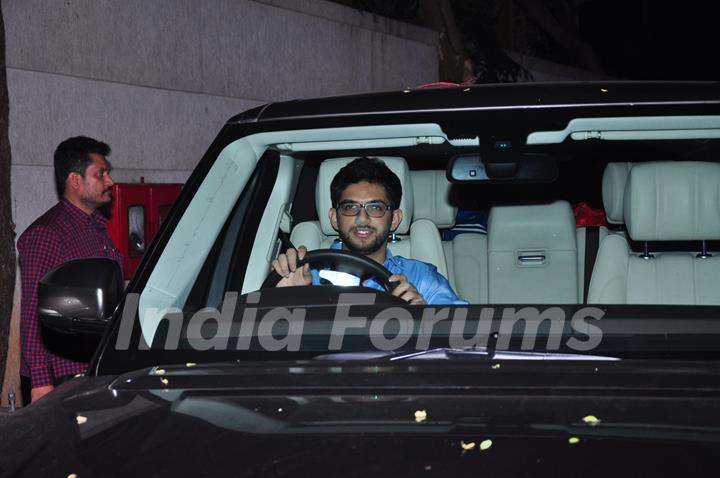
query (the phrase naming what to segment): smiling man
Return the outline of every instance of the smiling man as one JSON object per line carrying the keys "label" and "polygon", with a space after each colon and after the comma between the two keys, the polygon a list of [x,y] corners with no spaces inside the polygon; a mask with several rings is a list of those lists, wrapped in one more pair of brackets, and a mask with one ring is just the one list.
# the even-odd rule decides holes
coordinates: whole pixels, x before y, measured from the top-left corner
{"label": "smiling man", "polygon": [[[393,255],[388,246],[388,239],[401,223],[403,214],[399,207],[402,196],[402,187],[399,179],[380,159],[363,157],[354,160],[341,169],[333,179],[330,188],[332,204],[328,214],[332,226],[338,233],[340,240],[332,248],[347,250],[361,254],[381,264],[393,274],[389,281],[398,283],[391,293],[413,304],[427,304],[466,303],[457,297],[446,278],[441,275],[433,265],[419,261]],[[296,263],[304,257],[307,249],[302,246],[297,249],[289,249],[272,262],[272,267],[282,277],[277,287],[318,284],[320,279],[315,271],[310,270],[308,264],[298,269]],[[382,290],[382,286],[374,280],[365,281],[364,286]]]}
{"label": "smiling man", "polygon": [[29,390],[33,401],[43,396],[60,383],[85,370],[87,364],[63,358],[48,351],[42,340],[37,312],[38,299],[37,290],[39,281],[48,271],[68,260],[89,257],[110,257],[122,265],[122,256],[114,247],[107,233],[107,220],[97,209],[112,202],[113,179],[110,175],[111,166],[106,157],[111,153],[108,144],[86,137],[73,137],[61,142],[54,153],[54,174],[60,201],[35,221],[19,238],[18,245],[22,295],[21,308],[21,330],[22,352],[21,375],[25,401]]}

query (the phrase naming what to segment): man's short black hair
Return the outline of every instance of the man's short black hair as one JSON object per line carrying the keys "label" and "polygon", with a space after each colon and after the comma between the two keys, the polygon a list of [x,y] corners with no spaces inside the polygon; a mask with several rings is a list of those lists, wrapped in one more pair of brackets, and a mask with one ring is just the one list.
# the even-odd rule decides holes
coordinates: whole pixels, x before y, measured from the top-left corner
{"label": "man's short black hair", "polygon": [[338,172],[331,182],[331,199],[334,207],[337,207],[342,193],[348,186],[362,182],[366,182],[383,186],[390,203],[390,208],[394,210],[399,208],[402,196],[402,186],[400,180],[396,174],[392,172],[388,166],[378,158],[361,157],[352,161],[342,168]]}
{"label": "man's short black hair", "polygon": [[85,171],[92,161],[89,154],[98,154],[102,156],[108,156],[111,152],[110,148],[106,143],[84,136],[78,136],[69,138],[61,142],[57,147],[54,154],[54,170],[56,186],[59,195],[62,196],[65,190],[65,183],[69,174],[73,172],[84,175]]}

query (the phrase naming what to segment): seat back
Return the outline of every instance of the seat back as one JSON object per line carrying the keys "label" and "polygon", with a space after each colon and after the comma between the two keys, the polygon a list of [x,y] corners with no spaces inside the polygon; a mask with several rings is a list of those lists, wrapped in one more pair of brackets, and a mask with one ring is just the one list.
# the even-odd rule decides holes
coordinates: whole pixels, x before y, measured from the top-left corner
{"label": "seat back", "polygon": [[571,207],[565,200],[544,205],[500,206],[491,209],[488,225],[488,267],[489,303],[579,303],[575,220]]}
{"label": "seat back", "polygon": [[624,215],[623,210],[625,189],[629,173],[633,167],[633,163],[627,162],[616,162],[614,163],[608,163],[604,171],[602,181],[602,192],[603,204],[606,214],[606,219],[609,224],[624,224]]}
{"label": "seat back", "polygon": [[[469,233],[457,234],[453,239],[441,241],[447,267],[447,278],[458,295],[471,303],[487,303],[487,238],[485,234]],[[457,213],[457,209],[451,203],[450,199],[451,183],[447,180],[445,170],[425,170],[421,171],[411,171],[411,177],[413,182],[415,210],[415,218],[427,219],[441,229],[448,229],[454,226]]]}
{"label": "seat back", "polygon": [[715,305],[720,303],[720,256],[700,256],[702,240],[720,240],[720,164],[703,162],[654,162],[634,164],[630,170],[625,188],[622,209],[629,237],[636,241],[694,241],[694,249],[683,252],[656,252],[651,255],[633,252],[625,238],[617,235],[610,235],[602,241],[589,289],[588,303],[679,304]]}
{"label": "seat back", "polygon": [[[607,163],[602,180],[602,192],[603,204],[607,223],[613,225],[620,225],[624,223],[623,213],[624,193],[628,175],[633,163],[627,162]],[[578,293],[580,298],[585,298],[586,276],[585,270],[586,263],[593,264],[601,243],[610,232],[606,226],[597,226],[597,240],[586,247],[589,235],[588,227],[577,227],[578,266]],[[621,229],[615,229],[611,233],[625,235]],[[586,258],[586,252],[594,255]],[[592,274],[593,270],[589,269],[588,273]]]}
{"label": "seat back", "polygon": [[473,304],[481,304],[488,303],[488,270],[487,235],[471,232],[457,234],[452,240],[442,242],[448,267],[448,277],[454,289],[459,296]]}
{"label": "seat back", "polygon": [[451,184],[447,179],[444,170],[422,170],[418,171],[411,171],[410,175],[412,182],[414,194],[414,219],[427,219],[431,221],[440,229],[446,229],[454,226],[457,210],[451,203],[449,197],[451,188]]}

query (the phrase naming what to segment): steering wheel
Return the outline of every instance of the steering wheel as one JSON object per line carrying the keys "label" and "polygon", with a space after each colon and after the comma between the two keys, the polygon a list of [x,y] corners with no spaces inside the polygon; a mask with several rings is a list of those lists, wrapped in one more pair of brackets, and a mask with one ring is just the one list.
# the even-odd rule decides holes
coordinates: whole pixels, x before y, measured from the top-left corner
{"label": "steering wheel", "polygon": [[[298,261],[297,265],[298,269],[306,264],[310,264],[310,269],[322,269],[327,268],[351,274],[359,277],[362,282],[372,277],[379,281],[388,292],[392,291],[395,286],[389,279],[392,273],[379,263],[360,254],[344,250],[330,249],[320,249],[307,252],[302,260]],[[263,283],[260,289],[275,287],[282,278],[275,270],[272,270]]]}

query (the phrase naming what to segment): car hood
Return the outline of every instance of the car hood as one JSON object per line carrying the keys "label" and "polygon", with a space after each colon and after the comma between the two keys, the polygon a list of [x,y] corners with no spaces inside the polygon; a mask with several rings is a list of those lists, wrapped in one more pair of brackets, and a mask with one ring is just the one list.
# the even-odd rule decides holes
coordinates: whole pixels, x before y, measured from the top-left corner
{"label": "car hood", "polygon": [[364,362],[180,365],[153,367],[117,377],[77,378],[36,403],[0,419],[0,469],[3,475],[128,476],[160,476],[174,474],[201,476],[451,476],[640,475],[678,473],[698,475],[717,474],[720,437],[720,368],[711,362],[526,362],[420,361]]}

